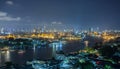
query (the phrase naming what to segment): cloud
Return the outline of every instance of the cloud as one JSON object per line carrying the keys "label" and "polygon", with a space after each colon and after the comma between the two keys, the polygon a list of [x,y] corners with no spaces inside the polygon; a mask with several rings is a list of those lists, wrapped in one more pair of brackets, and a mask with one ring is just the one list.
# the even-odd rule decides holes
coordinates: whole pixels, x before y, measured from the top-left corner
{"label": "cloud", "polygon": [[56,24],[58,22],[52,22],[52,24]]}
{"label": "cloud", "polygon": [[58,22],[58,24],[62,24],[62,22]]}
{"label": "cloud", "polygon": [[0,11],[0,17],[5,16],[7,16],[7,13],[3,12]]}
{"label": "cloud", "polygon": [[56,21],[52,22],[51,24],[54,24],[59,25],[63,23],[61,22],[54,22]]}
{"label": "cloud", "polygon": [[6,17],[0,17],[0,21],[20,21],[22,19],[19,17],[13,18],[8,16]]}
{"label": "cloud", "polygon": [[22,19],[19,17],[11,17],[7,15],[9,14],[5,12],[1,12],[0,10],[0,21],[20,21]]}
{"label": "cloud", "polygon": [[15,4],[12,2],[14,1],[6,1],[6,4],[11,5]]}

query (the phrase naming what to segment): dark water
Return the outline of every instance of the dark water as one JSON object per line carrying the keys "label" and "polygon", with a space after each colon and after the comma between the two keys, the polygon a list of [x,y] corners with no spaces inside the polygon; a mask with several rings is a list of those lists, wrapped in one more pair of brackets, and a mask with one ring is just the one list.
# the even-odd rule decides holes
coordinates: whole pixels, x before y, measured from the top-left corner
{"label": "dark water", "polygon": [[13,63],[20,64],[24,64],[26,61],[35,59],[39,59],[43,60],[41,59],[45,60],[43,59],[48,59],[52,57],[52,48],[51,47],[47,48],[41,47],[43,48],[37,48],[36,50],[32,49],[28,49],[24,51],[26,52],[22,53],[18,53],[18,50],[14,51],[9,51],[1,52],[0,55],[0,66],[5,65],[3,64],[7,61],[12,61]]}
{"label": "dark water", "polygon": [[[3,53],[1,51],[0,56],[0,66],[5,65],[3,64],[7,61],[12,61],[13,63],[20,64],[25,64],[27,60],[28,61],[35,59],[40,59],[41,60],[48,59],[52,58],[52,49],[53,51],[52,47],[40,47],[42,48],[32,49],[28,49],[24,51],[26,52],[22,53],[18,53],[18,51],[7,51]],[[62,49],[65,53],[77,51],[84,48],[84,44],[80,44],[79,42],[71,42],[69,43],[64,46],[62,46]]]}

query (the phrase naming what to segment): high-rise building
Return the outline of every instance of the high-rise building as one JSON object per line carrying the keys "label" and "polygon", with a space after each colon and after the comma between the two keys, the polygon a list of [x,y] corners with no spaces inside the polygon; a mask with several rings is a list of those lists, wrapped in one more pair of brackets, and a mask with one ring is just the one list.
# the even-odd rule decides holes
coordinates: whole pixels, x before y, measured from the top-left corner
{"label": "high-rise building", "polygon": [[1,29],[0,33],[3,34],[5,33],[4,28],[1,28]]}

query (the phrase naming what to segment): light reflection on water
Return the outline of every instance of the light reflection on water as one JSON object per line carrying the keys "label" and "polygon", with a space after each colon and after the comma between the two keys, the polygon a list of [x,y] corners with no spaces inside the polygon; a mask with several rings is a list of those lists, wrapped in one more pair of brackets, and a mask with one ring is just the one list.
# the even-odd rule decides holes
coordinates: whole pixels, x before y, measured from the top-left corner
{"label": "light reflection on water", "polygon": [[[29,61],[35,59],[40,59],[41,60],[48,59],[52,58],[53,54],[53,50],[55,50],[51,47],[42,47],[40,48],[34,48],[25,50],[25,52],[23,53],[18,53],[18,50],[12,51],[7,51],[3,53],[0,53],[0,66],[1,66],[7,61],[12,61],[13,63],[22,64],[26,63],[26,61]],[[67,53],[69,52],[76,51],[82,48],[80,47],[79,43],[77,43],[73,44],[75,43],[71,44],[73,43],[69,44],[65,46],[61,47],[63,46],[59,47],[57,47],[56,50],[60,49],[64,49],[62,50]]]}
{"label": "light reflection on water", "polygon": [[0,51],[0,66],[4,64],[4,62],[11,61],[10,56],[11,52],[10,54],[10,51]]}
{"label": "light reflection on water", "polygon": [[6,51],[4,55],[5,55],[5,59],[6,61],[10,61],[10,51]]}
{"label": "light reflection on water", "polygon": [[0,53],[0,63],[2,62],[1,59],[2,61],[1,56],[1,50]]}
{"label": "light reflection on water", "polygon": [[0,66],[4,65],[4,63],[8,61],[12,61],[13,63],[24,64],[26,61],[36,59],[44,59],[51,58],[51,54],[52,50],[51,48],[46,48],[42,47],[44,48],[30,49],[24,51],[26,52],[21,53],[17,53],[20,51],[18,50],[12,51],[8,51],[0,52]]}

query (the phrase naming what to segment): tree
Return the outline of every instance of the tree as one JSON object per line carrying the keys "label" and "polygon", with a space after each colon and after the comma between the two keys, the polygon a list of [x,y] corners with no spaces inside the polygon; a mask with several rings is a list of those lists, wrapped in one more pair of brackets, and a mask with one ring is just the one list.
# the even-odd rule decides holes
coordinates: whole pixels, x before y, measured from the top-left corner
{"label": "tree", "polygon": [[79,66],[83,69],[94,69],[94,65],[88,61],[86,61],[82,63],[81,62]]}
{"label": "tree", "polygon": [[104,68],[105,69],[114,69],[109,65],[105,65]]}
{"label": "tree", "polygon": [[110,58],[111,57],[112,57],[115,52],[115,48],[108,45],[106,45],[102,47],[99,51],[99,52],[102,56]]}
{"label": "tree", "polygon": [[6,67],[8,68],[12,66],[14,64],[11,62],[5,62]]}

